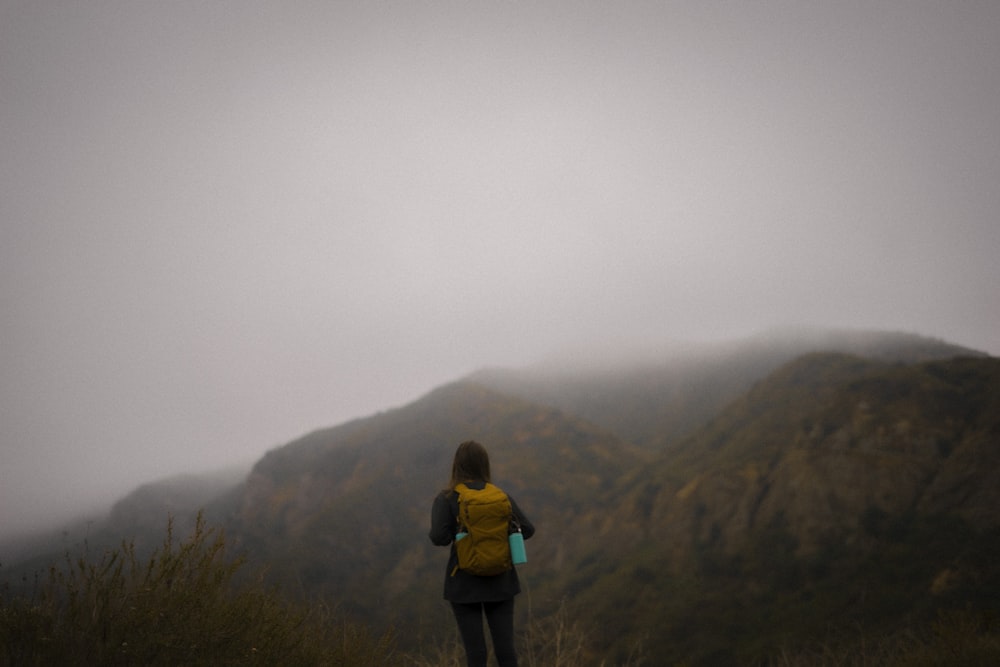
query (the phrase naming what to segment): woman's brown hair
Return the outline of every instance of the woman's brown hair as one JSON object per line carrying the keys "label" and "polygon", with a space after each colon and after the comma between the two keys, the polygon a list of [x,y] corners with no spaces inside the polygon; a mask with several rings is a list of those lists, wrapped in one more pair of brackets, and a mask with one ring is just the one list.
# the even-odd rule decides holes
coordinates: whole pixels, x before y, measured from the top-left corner
{"label": "woman's brown hair", "polygon": [[490,482],[490,466],[488,454],[484,446],[473,440],[461,442],[455,453],[451,475],[450,488],[454,489],[457,484],[464,482],[477,481]]}

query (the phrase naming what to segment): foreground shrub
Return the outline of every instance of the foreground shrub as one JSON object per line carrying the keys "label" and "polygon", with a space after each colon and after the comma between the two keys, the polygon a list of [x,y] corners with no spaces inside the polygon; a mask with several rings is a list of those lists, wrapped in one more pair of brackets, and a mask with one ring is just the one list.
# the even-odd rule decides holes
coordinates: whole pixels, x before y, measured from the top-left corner
{"label": "foreground shrub", "polygon": [[324,605],[293,606],[257,581],[239,583],[235,576],[243,560],[226,557],[224,536],[218,531],[207,527],[200,515],[191,536],[176,545],[171,521],[162,545],[146,560],[140,560],[132,543],[125,543],[94,561],[83,556],[51,569],[47,579],[31,596],[5,596],[0,607],[0,665],[25,665],[289,665],[368,666],[394,664],[392,641],[387,637],[373,638],[362,628],[338,619]]}
{"label": "foreground shrub", "polygon": [[905,631],[884,637],[860,639],[848,644],[826,645],[794,652],[784,651],[769,662],[772,667],[866,667],[873,665],[892,667],[990,667],[1000,664],[1000,626],[993,614],[973,611],[952,611],[941,613],[937,621],[917,631]]}

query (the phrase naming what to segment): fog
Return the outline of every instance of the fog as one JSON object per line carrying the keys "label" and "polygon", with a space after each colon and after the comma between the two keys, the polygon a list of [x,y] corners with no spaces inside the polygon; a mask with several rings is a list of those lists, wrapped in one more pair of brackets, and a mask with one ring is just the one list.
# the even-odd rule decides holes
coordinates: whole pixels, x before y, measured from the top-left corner
{"label": "fog", "polygon": [[305,432],[394,407],[482,366],[520,366],[573,350],[622,350],[684,341],[725,340],[786,324],[901,330],[1000,354],[998,279],[1000,178],[1000,4],[992,2],[583,3],[577,2],[101,2],[0,0],[0,536],[93,509],[158,476],[249,462]]}

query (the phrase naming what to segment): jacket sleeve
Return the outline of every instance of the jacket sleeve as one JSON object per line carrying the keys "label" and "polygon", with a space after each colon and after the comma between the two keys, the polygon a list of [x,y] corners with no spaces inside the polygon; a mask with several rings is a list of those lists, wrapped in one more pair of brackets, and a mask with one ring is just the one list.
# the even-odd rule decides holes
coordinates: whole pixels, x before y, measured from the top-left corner
{"label": "jacket sleeve", "polygon": [[431,542],[438,546],[446,546],[452,543],[456,529],[456,521],[450,505],[448,491],[443,491],[435,497],[431,513],[431,528],[429,534]]}
{"label": "jacket sleeve", "polygon": [[513,513],[521,529],[524,539],[530,539],[535,532],[535,527],[520,509],[514,500],[510,498]]}

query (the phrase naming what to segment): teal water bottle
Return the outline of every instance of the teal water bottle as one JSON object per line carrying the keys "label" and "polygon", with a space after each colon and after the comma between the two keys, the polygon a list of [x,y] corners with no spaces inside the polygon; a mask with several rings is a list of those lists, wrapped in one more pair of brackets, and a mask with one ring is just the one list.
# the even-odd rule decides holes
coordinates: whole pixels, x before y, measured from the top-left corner
{"label": "teal water bottle", "polygon": [[515,532],[510,533],[509,538],[510,549],[511,553],[512,563],[516,565],[526,563],[527,561],[524,539],[519,529]]}

